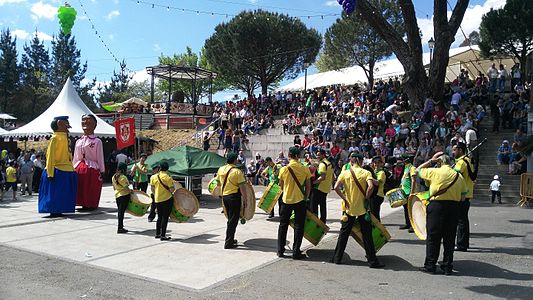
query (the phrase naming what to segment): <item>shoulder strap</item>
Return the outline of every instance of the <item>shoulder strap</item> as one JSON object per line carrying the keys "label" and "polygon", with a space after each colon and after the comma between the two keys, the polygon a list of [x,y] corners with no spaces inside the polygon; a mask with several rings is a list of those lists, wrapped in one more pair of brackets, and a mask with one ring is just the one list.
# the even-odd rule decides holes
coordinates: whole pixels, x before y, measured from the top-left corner
{"label": "shoulder strap", "polygon": [[231,167],[226,174],[224,179],[221,191],[221,194],[223,194],[225,185],[226,185],[229,175],[232,170],[233,169],[236,167]]}
{"label": "shoulder strap", "polygon": [[470,179],[475,179],[476,175],[475,176],[474,169],[473,171],[469,162],[467,162],[469,161],[463,158],[462,160],[466,163],[467,167],[467,169]]}
{"label": "shoulder strap", "polygon": [[126,187],[124,186],[122,186],[117,178],[118,177],[117,174],[114,174],[112,178],[113,178],[113,180],[116,184],[117,185],[122,187]]}
{"label": "shoulder strap", "polygon": [[453,181],[447,186],[444,188],[438,191],[429,198],[433,198],[440,195],[444,194],[458,179],[460,175],[458,171],[455,176]]}
{"label": "shoulder strap", "polygon": [[157,177],[161,185],[168,191],[172,194],[171,189],[161,181],[160,176],[158,173]]}
{"label": "shoulder strap", "polygon": [[366,194],[361,185],[358,181],[354,172],[352,168],[349,169],[353,179],[354,179],[355,182],[360,191],[365,199],[366,199]]}
{"label": "shoulder strap", "polygon": [[295,174],[294,175],[294,171],[288,166],[287,167],[290,173],[296,184],[299,188],[304,197],[306,196],[304,195],[306,195],[303,187],[299,182]]}

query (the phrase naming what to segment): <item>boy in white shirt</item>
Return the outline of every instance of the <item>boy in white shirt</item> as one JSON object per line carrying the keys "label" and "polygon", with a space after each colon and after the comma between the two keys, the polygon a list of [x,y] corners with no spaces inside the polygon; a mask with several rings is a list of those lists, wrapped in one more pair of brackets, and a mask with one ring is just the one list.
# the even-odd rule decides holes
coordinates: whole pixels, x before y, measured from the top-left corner
{"label": "boy in white shirt", "polygon": [[491,203],[494,203],[496,195],[498,198],[498,203],[501,204],[502,204],[501,200],[501,196],[500,189],[501,184],[499,180],[499,176],[495,174],[493,179],[494,179],[490,184],[490,188],[492,195],[492,199]]}

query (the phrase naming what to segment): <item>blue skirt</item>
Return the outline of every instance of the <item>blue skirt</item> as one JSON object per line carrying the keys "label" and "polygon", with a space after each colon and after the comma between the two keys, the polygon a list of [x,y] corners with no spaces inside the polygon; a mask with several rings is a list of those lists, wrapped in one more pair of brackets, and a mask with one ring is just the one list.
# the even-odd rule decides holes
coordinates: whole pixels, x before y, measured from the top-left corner
{"label": "blue skirt", "polygon": [[54,171],[54,177],[53,181],[48,180],[47,171],[43,170],[39,187],[38,204],[38,213],[69,213],[75,211],[77,184],[77,173],[73,171],[71,172],[67,172],[56,169]]}

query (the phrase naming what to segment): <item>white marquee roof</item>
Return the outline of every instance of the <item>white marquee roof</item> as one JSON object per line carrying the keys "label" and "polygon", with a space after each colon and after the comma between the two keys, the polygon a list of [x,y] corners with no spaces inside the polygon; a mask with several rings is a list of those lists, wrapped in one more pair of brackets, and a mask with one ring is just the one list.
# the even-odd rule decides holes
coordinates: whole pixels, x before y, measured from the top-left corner
{"label": "white marquee roof", "polygon": [[[34,120],[24,126],[0,135],[3,137],[23,138],[28,137],[43,137],[50,136],[53,132],[49,125],[55,116],[69,116],[69,120],[72,127],[69,135],[78,137],[84,134],[81,125],[81,117],[86,114],[93,114],[89,108],[85,105],[77,93],[69,77],[62,90],[50,107]],[[104,121],[95,115],[97,122],[97,126],[95,130],[95,135],[99,137],[115,137],[115,128]]]}
{"label": "white marquee roof", "polygon": [[[460,69],[467,69],[471,77],[475,78],[479,71],[485,73],[493,62],[497,64],[503,63],[509,70],[515,62],[511,58],[490,60],[486,59],[482,59],[478,46],[466,46],[450,49],[449,54],[449,62],[446,74],[446,82],[451,82],[459,75]],[[332,85],[348,85],[361,84],[368,81],[366,76],[362,68],[357,66],[315,74],[307,76],[307,89],[312,89]],[[376,63],[374,71],[374,76],[375,80],[386,79],[404,74],[404,70],[402,65],[397,58],[381,61]],[[304,91],[305,77],[302,76],[290,83],[277,89],[280,91]],[[423,61],[427,68],[430,62],[430,53],[423,53]]]}

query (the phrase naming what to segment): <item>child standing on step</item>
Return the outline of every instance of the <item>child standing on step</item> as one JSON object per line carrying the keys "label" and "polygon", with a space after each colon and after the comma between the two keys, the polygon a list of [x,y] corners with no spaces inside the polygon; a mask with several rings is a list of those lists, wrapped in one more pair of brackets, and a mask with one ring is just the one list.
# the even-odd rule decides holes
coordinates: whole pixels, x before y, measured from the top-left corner
{"label": "child standing on step", "polygon": [[493,180],[490,184],[490,189],[492,194],[491,203],[494,203],[496,195],[498,198],[498,203],[501,204],[502,204],[501,200],[501,196],[500,189],[501,184],[499,180],[499,176],[498,175],[494,175]]}

